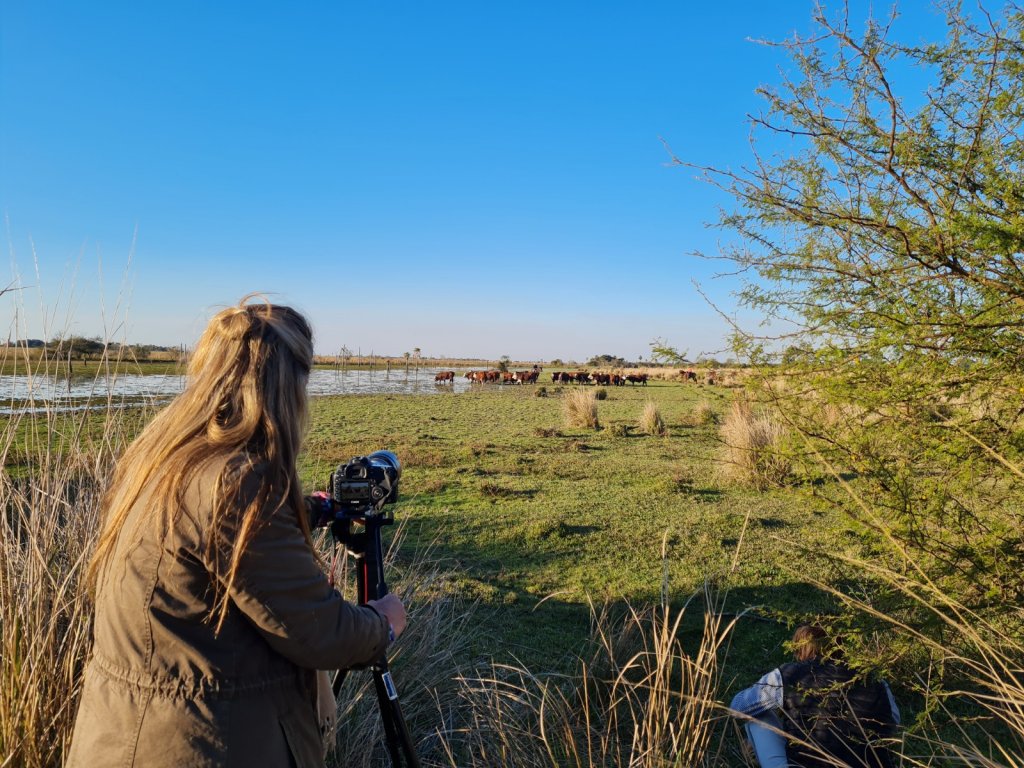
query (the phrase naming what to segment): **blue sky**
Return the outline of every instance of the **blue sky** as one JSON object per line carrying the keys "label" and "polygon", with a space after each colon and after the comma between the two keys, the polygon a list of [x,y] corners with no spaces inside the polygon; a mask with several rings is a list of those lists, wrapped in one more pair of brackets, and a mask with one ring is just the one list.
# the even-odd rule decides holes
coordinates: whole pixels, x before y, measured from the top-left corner
{"label": "blue sky", "polygon": [[[51,336],[61,331],[162,344],[192,344],[212,311],[251,291],[264,291],[307,312],[315,325],[318,352],[331,353],[341,347],[394,355],[419,347],[425,355],[583,360],[598,353],[647,358],[650,340],[660,336],[693,354],[723,349],[727,326],[692,286],[695,279],[722,310],[733,311],[735,280],[712,278],[726,266],[691,256],[695,249],[714,253],[722,233],[705,227],[728,201],[686,169],[669,167],[664,141],[685,161],[738,167],[750,159],[746,115],[761,108],[754,88],[777,80],[783,54],[748,40],[809,31],[810,2],[663,3],[563,2],[54,3],[43,0],[5,0],[0,6],[0,203],[12,277],[24,290],[0,297],[0,319],[10,316],[12,336]],[[896,36],[912,40],[941,35],[941,23],[924,2],[904,4]],[[852,18],[865,19],[869,3],[850,2]]]}

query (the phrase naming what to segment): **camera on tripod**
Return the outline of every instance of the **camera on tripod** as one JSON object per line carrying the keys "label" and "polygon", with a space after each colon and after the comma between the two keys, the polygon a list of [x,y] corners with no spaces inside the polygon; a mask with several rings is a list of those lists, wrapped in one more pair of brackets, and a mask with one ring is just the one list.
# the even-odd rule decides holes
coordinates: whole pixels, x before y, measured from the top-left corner
{"label": "camera on tripod", "polygon": [[[361,606],[384,598],[388,593],[384,570],[381,527],[393,524],[393,515],[384,513],[384,507],[397,501],[401,466],[398,458],[392,451],[380,450],[365,456],[358,456],[339,466],[329,479],[327,492],[318,492],[304,498],[311,528],[329,526],[335,543],[335,554],[339,544],[344,544],[346,553],[355,559],[356,590]],[[419,768],[419,763],[399,702],[398,694],[385,657],[371,665],[387,747],[393,768]],[[340,670],[334,678],[333,689],[336,698],[345,678],[346,670]]]}
{"label": "camera on tripod", "polygon": [[330,525],[338,520],[358,518],[381,514],[384,506],[397,501],[401,468],[401,464],[395,453],[384,449],[365,456],[358,456],[339,466],[330,476],[327,486],[328,493],[305,497],[312,528]]}

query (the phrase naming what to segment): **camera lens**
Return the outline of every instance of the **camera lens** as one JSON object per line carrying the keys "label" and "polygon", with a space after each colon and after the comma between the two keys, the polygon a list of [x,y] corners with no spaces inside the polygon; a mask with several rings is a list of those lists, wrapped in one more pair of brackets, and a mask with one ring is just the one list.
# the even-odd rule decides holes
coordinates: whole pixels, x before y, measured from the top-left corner
{"label": "camera lens", "polygon": [[370,462],[379,465],[377,466],[385,465],[394,471],[396,479],[401,477],[401,464],[396,454],[387,450],[380,450],[370,454],[366,457]]}

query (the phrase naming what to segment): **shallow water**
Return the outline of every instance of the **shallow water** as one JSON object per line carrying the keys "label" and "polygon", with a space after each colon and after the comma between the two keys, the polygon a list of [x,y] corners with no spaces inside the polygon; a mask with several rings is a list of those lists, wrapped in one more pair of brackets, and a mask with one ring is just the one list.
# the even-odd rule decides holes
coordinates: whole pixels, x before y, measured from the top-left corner
{"label": "shallow water", "polygon": [[[91,378],[40,376],[0,376],[0,414],[33,413],[57,410],[74,411],[90,409],[101,410],[111,406],[130,406],[168,400],[182,391],[185,382],[182,375],[125,375]],[[442,369],[434,368],[396,368],[391,370],[314,370],[309,377],[308,391],[311,396],[361,394],[420,394],[427,395],[463,392],[470,388],[470,383],[457,371],[454,384],[434,384],[434,376]]]}

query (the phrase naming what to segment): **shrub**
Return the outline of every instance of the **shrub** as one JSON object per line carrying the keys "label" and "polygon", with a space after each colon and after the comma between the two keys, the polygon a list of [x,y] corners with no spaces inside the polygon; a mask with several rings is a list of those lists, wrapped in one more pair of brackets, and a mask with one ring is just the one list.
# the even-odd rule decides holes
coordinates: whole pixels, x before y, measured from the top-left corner
{"label": "shrub", "polygon": [[595,429],[600,429],[595,392],[588,389],[580,388],[574,390],[567,395],[564,401],[564,410],[567,425],[571,427]]}
{"label": "shrub", "polygon": [[639,425],[641,431],[649,435],[660,436],[667,433],[666,426],[656,403],[652,401],[648,400],[645,404],[641,415]]}
{"label": "shrub", "polygon": [[720,429],[720,434],[725,446],[723,462],[726,474],[736,480],[761,489],[782,484],[789,475],[791,467],[789,459],[781,453],[781,442],[786,432],[780,421],[768,411],[762,410],[755,413],[747,402],[738,401],[733,404]]}
{"label": "shrub", "polygon": [[594,392],[594,396],[596,400],[602,401],[608,399],[608,393],[606,389],[602,387],[603,388],[597,388]]}

